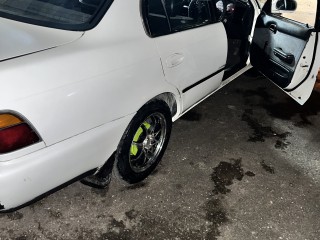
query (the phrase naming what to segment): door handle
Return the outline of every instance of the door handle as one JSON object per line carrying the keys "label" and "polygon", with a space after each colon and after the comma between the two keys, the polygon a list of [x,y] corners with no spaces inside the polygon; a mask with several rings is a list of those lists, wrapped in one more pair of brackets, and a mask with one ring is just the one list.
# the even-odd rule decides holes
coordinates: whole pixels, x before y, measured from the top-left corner
{"label": "door handle", "polygon": [[166,59],[166,64],[168,68],[172,68],[177,66],[181,64],[184,60],[184,55],[181,53],[175,53],[171,55]]}
{"label": "door handle", "polygon": [[269,29],[269,30],[275,34],[277,32],[277,28],[276,24],[270,24]]}
{"label": "door handle", "polygon": [[289,54],[284,52],[281,48],[274,48],[273,51],[275,56],[282,60],[283,61],[289,64],[291,64],[292,63],[294,59],[294,55],[289,53]]}

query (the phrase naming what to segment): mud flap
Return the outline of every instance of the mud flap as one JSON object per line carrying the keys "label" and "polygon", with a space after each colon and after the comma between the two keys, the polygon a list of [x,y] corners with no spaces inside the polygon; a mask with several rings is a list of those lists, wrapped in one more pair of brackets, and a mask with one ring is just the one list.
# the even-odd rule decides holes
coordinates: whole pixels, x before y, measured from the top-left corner
{"label": "mud flap", "polygon": [[112,154],[112,155],[107,161],[98,171],[96,174],[86,177],[79,182],[84,183],[82,184],[87,185],[96,188],[103,189],[107,188],[107,187],[111,181],[112,171],[115,160],[115,153]]}

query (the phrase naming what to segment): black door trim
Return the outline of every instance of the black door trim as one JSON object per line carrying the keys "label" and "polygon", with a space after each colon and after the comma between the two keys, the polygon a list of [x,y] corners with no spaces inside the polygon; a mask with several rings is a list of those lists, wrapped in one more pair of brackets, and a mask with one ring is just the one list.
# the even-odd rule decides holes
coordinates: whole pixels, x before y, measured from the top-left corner
{"label": "black door trim", "polygon": [[222,71],[226,70],[226,69],[225,65],[224,67],[213,73],[206,77],[191,85],[182,90],[182,93],[186,93],[188,91],[204,82],[216,75],[222,72]]}

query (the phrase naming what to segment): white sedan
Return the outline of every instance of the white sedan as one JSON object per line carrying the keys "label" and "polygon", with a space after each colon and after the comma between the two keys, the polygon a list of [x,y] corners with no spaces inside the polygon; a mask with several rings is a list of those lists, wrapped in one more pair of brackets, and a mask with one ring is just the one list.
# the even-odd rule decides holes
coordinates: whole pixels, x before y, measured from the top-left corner
{"label": "white sedan", "polygon": [[281,12],[294,12],[298,3],[293,0],[268,0],[262,10],[256,0],[47,0],[0,0],[0,158],[0,211],[6,211],[16,209],[68,183],[81,179],[86,183],[105,188],[109,181],[112,168],[128,183],[136,183],[147,177],[159,163],[168,143],[173,121],[244,72],[254,66],[299,103],[303,104],[310,96],[320,64],[319,51],[317,47],[319,22],[314,27],[282,17]]}

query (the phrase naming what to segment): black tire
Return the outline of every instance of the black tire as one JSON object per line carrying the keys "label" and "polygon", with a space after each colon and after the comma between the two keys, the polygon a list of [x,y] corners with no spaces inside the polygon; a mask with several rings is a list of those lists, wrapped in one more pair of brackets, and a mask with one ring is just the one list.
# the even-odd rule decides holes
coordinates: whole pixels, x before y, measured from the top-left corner
{"label": "black tire", "polygon": [[131,184],[139,182],[143,180],[150,175],[150,174],[156,167],[160,161],[165,151],[170,137],[172,125],[172,119],[170,110],[165,102],[158,100],[153,100],[142,107],[133,118],[127,128],[122,137],[116,152],[116,170],[117,172],[123,180]]}

